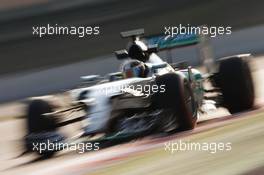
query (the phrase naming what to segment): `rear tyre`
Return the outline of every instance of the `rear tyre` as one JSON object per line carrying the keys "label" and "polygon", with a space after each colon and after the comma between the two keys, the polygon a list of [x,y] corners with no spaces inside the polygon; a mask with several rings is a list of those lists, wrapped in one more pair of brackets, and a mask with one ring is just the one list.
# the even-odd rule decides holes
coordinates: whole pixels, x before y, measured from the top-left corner
{"label": "rear tyre", "polygon": [[54,134],[56,136],[56,140],[60,141],[62,137],[61,135],[56,132],[57,125],[57,121],[54,117],[42,115],[44,114],[53,112],[53,108],[47,101],[41,100],[33,100],[29,105],[27,111],[27,126],[28,134],[25,139],[26,149],[29,151],[37,152],[43,159],[52,157],[56,151],[57,150],[44,150],[46,151],[40,153],[39,150],[34,150],[33,145],[40,144],[45,142],[46,143],[52,140],[50,136],[51,134],[54,138]]}
{"label": "rear tyre", "polygon": [[174,112],[175,113],[175,117],[177,117],[177,121],[181,130],[187,130],[192,129],[195,127],[197,119],[197,107],[192,90],[188,81],[184,76],[184,75],[173,73],[169,73],[156,78],[156,82],[159,87],[163,85],[164,87],[165,85],[165,92],[161,92],[157,93],[154,97],[155,102],[159,108],[168,108]]}
{"label": "rear tyre", "polygon": [[221,90],[223,97],[223,105],[231,112],[229,113],[234,113],[239,112],[253,108],[255,96],[253,80],[249,65],[249,64],[245,59],[238,57],[230,57],[232,58],[227,58],[220,61],[219,70],[219,71],[216,77],[216,84]]}

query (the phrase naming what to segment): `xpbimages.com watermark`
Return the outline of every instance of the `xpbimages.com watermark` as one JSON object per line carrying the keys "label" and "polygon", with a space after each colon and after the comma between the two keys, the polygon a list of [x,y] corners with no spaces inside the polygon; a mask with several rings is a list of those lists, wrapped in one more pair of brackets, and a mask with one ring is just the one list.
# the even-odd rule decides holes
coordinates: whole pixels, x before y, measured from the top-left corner
{"label": "xpbimages.com watermark", "polygon": [[182,151],[201,151],[208,152],[214,154],[220,152],[230,151],[232,150],[232,146],[231,142],[223,143],[225,142],[194,142],[186,141],[178,140],[180,141],[175,141],[165,142],[164,145],[164,150],[172,154]]}
{"label": "xpbimages.com watermark", "polygon": [[90,143],[92,142],[78,143],[74,143],[56,142],[52,142],[49,140],[45,141],[47,142],[40,142],[32,143],[33,152],[34,151],[39,152],[40,154],[45,152],[52,151],[52,152],[55,151],[75,151],[78,153],[84,153],[88,151],[97,151],[100,149],[100,145],[98,142]]}
{"label": "xpbimages.com watermark", "polygon": [[78,37],[81,38],[92,35],[99,35],[100,33],[100,27],[98,26],[59,26],[58,24],[52,25],[48,24],[44,26],[33,26],[32,29],[32,34],[41,38],[41,37],[49,35],[59,35],[57,36],[64,35],[73,35]]}
{"label": "xpbimages.com watermark", "polygon": [[145,96],[147,97],[156,93],[165,93],[166,89],[166,86],[164,85],[155,85],[157,84],[149,85],[141,85],[139,84],[135,85],[131,84],[131,85],[123,84],[124,85],[114,86],[105,87],[100,89],[96,89],[97,92],[100,93],[104,94],[107,96],[112,94],[116,92],[124,92],[132,94],[135,96]]}
{"label": "xpbimages.com watermark", "polygon": [[215,37],[221,35],[231,35],[232,33],[232,27],[230,26],[225,26],[227,27],[221,26],[191,26],[190,24],[184,25],[180,24],[177,26],[165,26],[164,29],[164,34],[168,37],[173,37],[177,35],[207,35],[211,37]]}

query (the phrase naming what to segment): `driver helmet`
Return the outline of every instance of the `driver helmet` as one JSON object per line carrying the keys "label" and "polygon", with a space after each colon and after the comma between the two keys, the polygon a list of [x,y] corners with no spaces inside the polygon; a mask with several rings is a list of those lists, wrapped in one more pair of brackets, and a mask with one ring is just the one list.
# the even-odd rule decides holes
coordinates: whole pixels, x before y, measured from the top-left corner
{"label": "driver helmet", "polygon": [[141,77],[146,77],[147,73],[147,69],[146,65],[142,62],[137,60],[128,60],[130,61],[126,61],[121,67],[121,70],[123,73],[124,78]]}

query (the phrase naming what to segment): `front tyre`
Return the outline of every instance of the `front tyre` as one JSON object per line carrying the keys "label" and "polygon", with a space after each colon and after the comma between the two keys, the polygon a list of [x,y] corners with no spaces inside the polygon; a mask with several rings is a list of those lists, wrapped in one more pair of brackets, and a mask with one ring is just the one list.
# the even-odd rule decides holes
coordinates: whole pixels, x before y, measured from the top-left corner
{"label": "front tyre", "polygon": [[159,87],[163,85],[165,86],[165,90],[166,91],[157,93],[154,97],[154,100],[157,105],[157,107],[162,108],[167,108],[170,110],[172,110],[176,117],[179,125],[179,129],[182,130],[189,130],[194,128],[196,124],[197,118],[197,104],[195,101],[193,93],[190,84],[184,75],[176,73],[169,73],[164,75],[157,77],[156,82]]}

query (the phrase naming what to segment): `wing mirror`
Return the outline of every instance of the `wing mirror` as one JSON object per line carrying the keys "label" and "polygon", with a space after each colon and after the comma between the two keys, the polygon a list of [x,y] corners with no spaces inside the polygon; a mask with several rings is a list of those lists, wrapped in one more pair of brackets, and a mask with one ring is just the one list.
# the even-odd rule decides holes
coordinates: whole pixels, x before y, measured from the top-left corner
{"label": "wing mirror", "polygon": [[100,79],[100,75],[89,75],[87,76],[82,76],[79,78],[83,81],[81,82],[91,82],[98,81]]}
{"label": "wing mirror", "polygon": [[152,72],[156,72],[157,69],[159,69],[167,67],[167,63],[163,62],[164,63],[155,64],[145,63],[147,66],[147,68],[148,66],[151,71]]}
{"label": "wing mirror", "polygon": [[189,65],[187,61],[180,61],[182,62],[173,63],[169,64],[171,65],[173,69],[187,69]]}
{"label": "wing mirror", "polygon": [[119,50],[114,52],[116,57],[117,57],[118,61],[119,60],[125,59],[129,57],[127,50],[123,49],[125,50]]}
{"label": "wing mirror", "polygon": [[108,74],[109,79],[108,77],[109,81],[114,81],[118,80],[123,79],[123,73],[121,72],[114,72],[116,73],[112,73]]}

